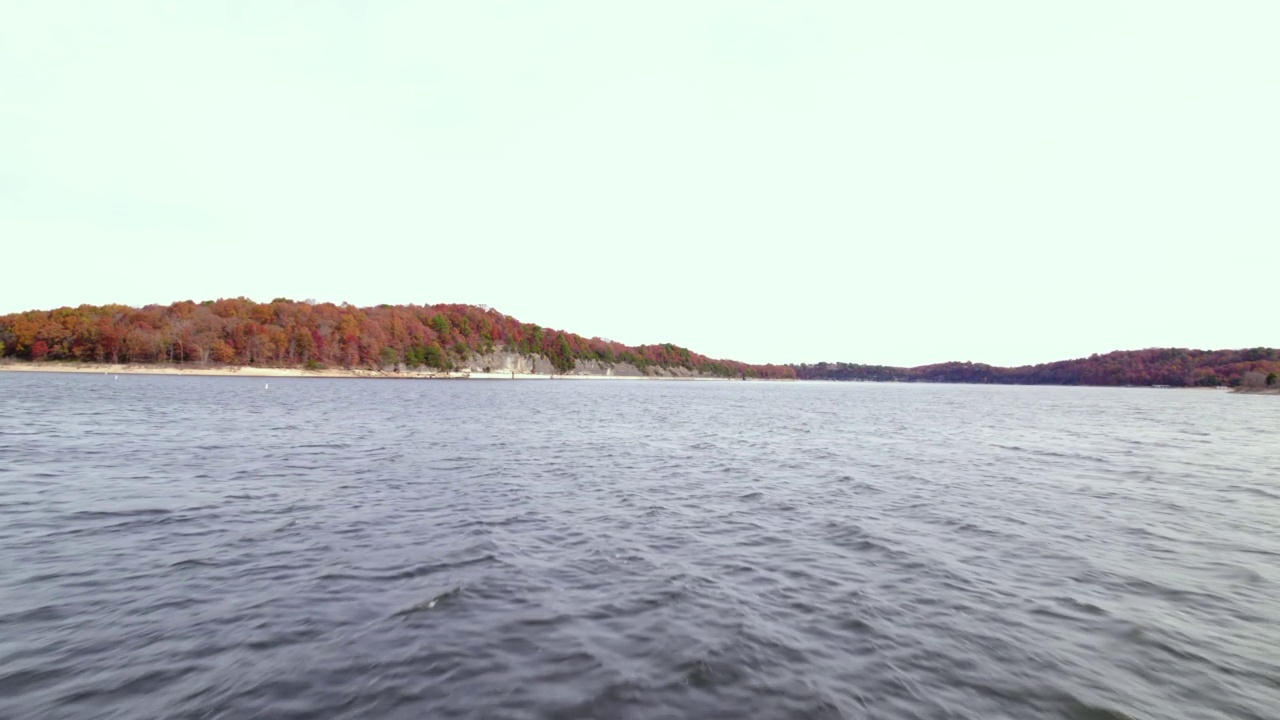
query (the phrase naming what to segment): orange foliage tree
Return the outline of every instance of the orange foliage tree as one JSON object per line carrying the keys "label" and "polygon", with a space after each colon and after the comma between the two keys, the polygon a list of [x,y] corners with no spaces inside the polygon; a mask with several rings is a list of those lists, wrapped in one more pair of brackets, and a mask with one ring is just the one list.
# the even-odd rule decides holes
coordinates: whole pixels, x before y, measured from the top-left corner
{"label": "orange foliage tree", "polygon": [[382,305],[362,308],[344,304],[297,302],[280,297],[267,304],[238,298],[134,308],[120,305],[91,306],[0,315],[0,356],[35,360],[92,361],[118,363],[210,363],[288,367],[330,366],[380,368],[391,366],[448,368],[498,350],[545,357],[562,373],[573,369],[580,361],[629,362],[643,370],[682,368],[705,375],[778,379],[795,377],[795,370],[790,366],[754,365],[728,360],[715,360],[671,344],[634,347],[521,322],[492,309],[467,305]]}

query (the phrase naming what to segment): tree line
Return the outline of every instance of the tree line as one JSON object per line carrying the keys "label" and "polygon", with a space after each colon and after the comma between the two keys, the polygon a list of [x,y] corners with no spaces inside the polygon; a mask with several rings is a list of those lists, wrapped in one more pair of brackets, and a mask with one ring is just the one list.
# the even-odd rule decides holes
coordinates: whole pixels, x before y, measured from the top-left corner
{"label": "tree line", "polygon": [[1201,350],[1170,348],[1158,348],[1097,354],[1084,358],[1016,367],[1002,367],[970,362],[952,362],[908,368],[838,362],[794,365],[799,379],[862,381],[946,382],[973,383],[1121,386],[1169,385],[1174,387],[1241,385],[1280,371],[1280,350],[1260,347],[1240,350]]}
{"label": "tree line", "polygon": [[360,307],[277,298],[268,304],[237,297],[201,302],[187,301],[137,308],[121,305],[84,305],[0,316],[0,356],[38,361],[248,365],[318,369],[328,367],[384,369],[398,367],[450,370],[478,356],[500,351],[545,356],[559,372],[570,372],[580,360],[631,364],[648,373],[649,368],[680,368],[710,376],[775,379],[794,378],[795,369],[784,365],[754,365],[730,360],[712,359],[671,343],[633,346],[524,323],[487,307],[456,304]]}
{"label": "tree line", "polygon": [[560,372],[571,372],[580,361],[631,364],[642,370],[682,368],[709,376],[778,379],[1079,385],[1168,385],[1172,386],[1273,385],[1280,370],[1280,350],[1269,348],[1213,351],[1165,348],[1113,352],[1084,358],[1017,367],[999,367],[980,363],[952,362],[908,368],[840,362],[790,365],[757,365],[707,357],[670,343],[633,346],[524,323],[488,307],[456,304],[355,306],[278,298],[267,304],[237,298],[134,307],[121,305],[83,306],[0,315],[0,357],[45,361],[249,365],[319,369],[327,367],[383,369],[398,367],[449,370],[469,363],[478,356],[500,351],[543,356]]}

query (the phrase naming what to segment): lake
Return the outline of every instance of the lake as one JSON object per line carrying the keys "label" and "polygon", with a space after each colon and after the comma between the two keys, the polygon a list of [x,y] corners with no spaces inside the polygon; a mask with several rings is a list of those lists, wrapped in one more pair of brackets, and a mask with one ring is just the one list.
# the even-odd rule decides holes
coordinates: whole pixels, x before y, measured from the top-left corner
{"label": "lake", "polygon": [[0,718],[1152,718],[1277,718],[1280,709],[1280,400],[1213,391],[940,385],[641,381],[421,381],[0,373]]}

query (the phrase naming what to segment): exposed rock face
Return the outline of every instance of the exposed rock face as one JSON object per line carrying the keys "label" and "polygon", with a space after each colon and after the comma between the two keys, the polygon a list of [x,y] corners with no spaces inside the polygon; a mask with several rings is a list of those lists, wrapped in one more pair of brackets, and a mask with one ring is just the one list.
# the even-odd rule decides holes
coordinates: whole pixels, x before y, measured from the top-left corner
{"label": "exposed rock face", "polygon": [[506,352],[495,352],[482,355],[474,355],[465,366],[456,369],[465,372],[483,372],[487,370],[494,373],[540,374],[551,374],[556,371],[548,359],[540,355],[524,355]]}
{"label": "exposed rock face", "polygon": [[628,363],[607,363],[595,360],[577,360],[573,369],[567,373],[560,373],[544,355],[525,355],[507,352],[495,352],[482,355],[475,355],[465,365],[454,370],[464,372],[483,372],[548,375],[556,374],[579,375],[595,375],[633,377],[651,376],[658,377],[698,377],[700,374],[686,368],[664,368],[650,367],[647,373]]}
{"label": "exposed rock face", "polygon": [[527,375],[594,376],[680,378],[708,377],[685,367],[664,368],[653,366],[643,370],[630,363],[608,363],[596,360],[576,360],[574,368],[566,373],[558,371],[547,357],[540,355],[527,355],[510,352],[495,352],[474,355],[464,363],[459,363],[449,373],[428,367],[410,368],[404,364],[386,365],[371,373],[412,377],[456,377],[479,373]]}

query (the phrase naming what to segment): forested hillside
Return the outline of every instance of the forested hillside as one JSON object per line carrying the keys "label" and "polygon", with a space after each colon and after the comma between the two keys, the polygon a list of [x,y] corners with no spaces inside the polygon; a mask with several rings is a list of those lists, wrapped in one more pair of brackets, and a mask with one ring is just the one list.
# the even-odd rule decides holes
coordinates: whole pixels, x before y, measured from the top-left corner
{"label": "forested hillside", "polygon": [[633,365],[643,372],[656,368],[679,369],[711,376],[842,380],[1021,384],[1217,386],[1241,384],[1245,378],[1280,373],[1280,349],[1219,350],[1155,349],[1119,352],[1017,368],[955,362],[909,368],[841,363],[786,365],[754,365],[728,360],[715,360],[671,344],[632,346],[524,323],[484,306],[454,305],[360,307],[279,299],[264,304],[238,298],[134,308],[120,305],[68,307],[0,316],[0,356],[27,360],[323,368],[391,368],[449,370],[479,356],[501,351],[546,358],[558,372],[571,372],[579,361]]}
{"label": "forested hillside", "polygon": [[447,370],[473,356],[505,351],[546,357],[560,373],[572,370],[577,360],[632,364],[639,368],[682,368],[702,374],[725,377],[792,378],[795,371],[790,366],[754,365],[728,360],[715,360],[671,344],[632,346],[524,323],[489,308],[468,305],[396,306],[359,307],[278,299],[266,304],[239,298],[136,308],[119,305],[69,307],[0,316],[0,356],[41,361],[61,360],[116,363],[181,363],[302,367],[388,368],[393,366]]}
{"label": "forested hillside", "polygon": [[799,379],[944,382],[1023,384],[1090,385],[1129,385],[1212,386],[1240,384],[1246,373],[1255,372],[1265,375],[1280,371],[1280,350],[1269,348],[1212,351],[1169,348],[1114,352],[1085,358],[1019,367],[999,367],[983,364],[955,362],[907,368],[839,363],[794,366]]}

